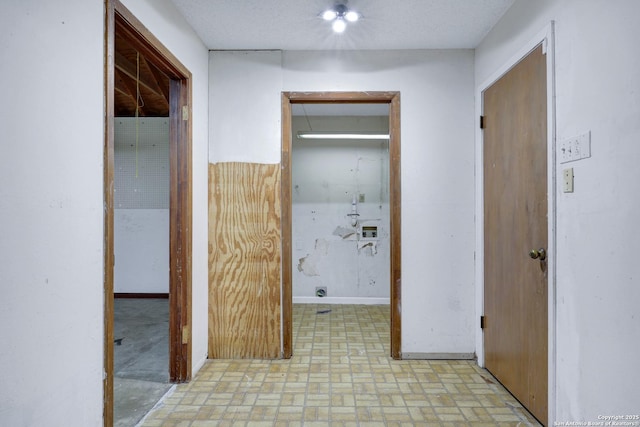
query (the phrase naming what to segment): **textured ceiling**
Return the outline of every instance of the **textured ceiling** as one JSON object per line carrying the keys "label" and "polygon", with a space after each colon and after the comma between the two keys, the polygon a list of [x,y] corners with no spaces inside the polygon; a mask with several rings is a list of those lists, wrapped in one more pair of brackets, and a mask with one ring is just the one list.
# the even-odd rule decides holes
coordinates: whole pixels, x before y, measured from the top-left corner
{"label": "textured ceiling", "polygon": [[260,49],[293,50],[371,49],[430,49],[475,48],[494,25],[512,4],[515,0],[350,0],[346,5],[364,15],[362,20],[349,26],[343,34],[333,34],[330,25],[317,15],[334,4],[334,0],[172,0],[209,49],[247,50]]}

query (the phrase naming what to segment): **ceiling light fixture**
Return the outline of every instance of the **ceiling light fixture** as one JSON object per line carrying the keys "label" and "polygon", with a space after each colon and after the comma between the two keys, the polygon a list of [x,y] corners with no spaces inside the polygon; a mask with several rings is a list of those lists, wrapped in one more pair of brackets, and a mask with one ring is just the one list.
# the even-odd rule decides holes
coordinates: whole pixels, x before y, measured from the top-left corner
{"label": "ceiling light fixture", "polygon": [[389,140],[389,133],[354,132],[330,132],[308,131],[301,131],[296,134],[298,139],[345,139],[368,140]]}
{"label": "ceiling light fixture", "polygon": [[339,33],[344,32],[347,26],[347,22],[355,22],[359,20],[361,16],[357,11],[349,10],[345,4],[336,4],[334,7],[325,11],[321,14],[322,18],[327,21],[332,21],[332,28],[334,32]]}

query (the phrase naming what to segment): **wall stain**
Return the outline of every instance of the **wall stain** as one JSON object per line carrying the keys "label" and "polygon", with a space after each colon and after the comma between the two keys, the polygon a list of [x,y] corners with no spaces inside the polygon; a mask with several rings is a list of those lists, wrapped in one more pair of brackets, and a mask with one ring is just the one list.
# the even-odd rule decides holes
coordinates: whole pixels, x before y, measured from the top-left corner
{"label": "wall stain", "polygon": [[319,276],[320,274],[318,270],[318,262],[328,254],[329,242],[324,239],[316,239],[315,246],[313,253],[309,254],[305,257],[299,259],[298,270],[307,276]]}

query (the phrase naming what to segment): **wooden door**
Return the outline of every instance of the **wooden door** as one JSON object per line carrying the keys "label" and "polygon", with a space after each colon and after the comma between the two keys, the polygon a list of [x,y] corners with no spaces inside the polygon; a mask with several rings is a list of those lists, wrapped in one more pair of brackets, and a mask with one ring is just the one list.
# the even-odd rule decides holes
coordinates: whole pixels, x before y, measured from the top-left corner
{"label": "wooden door", "polygon": [[547,119],[546,56],[539,46],[484,92],[484,278],[485,294],[484,301],[485,325],[484,334],[486,368],[544,425],[547,421],[547,359],[547,265],[543,255],[532,260],[530,250],[547,249]]}

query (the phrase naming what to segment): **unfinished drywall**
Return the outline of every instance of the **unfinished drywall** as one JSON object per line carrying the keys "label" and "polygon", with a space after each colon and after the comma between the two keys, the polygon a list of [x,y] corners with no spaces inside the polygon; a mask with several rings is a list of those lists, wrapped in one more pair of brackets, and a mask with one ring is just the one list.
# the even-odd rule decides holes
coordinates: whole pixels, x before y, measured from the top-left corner
{"label": "unfinished drywall", "polygon": [[545,27],[555,20],[555,80],[556,134],[557,150],[564,140],[591,131],[591,158],[560,164],[560,150],[551,171],[560,176],[565,168],[573,168],[575,179],[574,192],[564,194],[560,178],[555,185],[557,211],[551,214],[556,220],[556,253],[549,254],[555,259],[556,279],[550,281],[550,295],[555,295],[555,326],[550,324],[551,339],[556,341],[550,354],[550,422],[604,422],[604,417],[615,415],[633,415],[638,413],[637,385],[640,381],[640,371],[635,368],[640,348],[638,341],[640,334],[640,268],[634,258],[640,249],[640,227],[636,219],[640,210],[640,172],[636,166],[640,157],[640,104],[637,97],[640,92],[640,58],[634,54],[640,33],[636,18],[640,15],[640,3],[634,0],[621,0],[616,2],[571,0],[561,2],[548,0],[534,2],[518,0],[478,48],[476,54],[476,81],[479,86],[505,64]]}
{"label": "unfinished drywall", "polygon": [[[294,302],[367,303],[388,303],[390,292],[389,195],[389,140],[308,140],[296,138],[297,132],[311,130],[318,131],[373,132],[388,133],[389,116],[302,116],[292,117],[292,241],[293,260],[292,289]],[[316,288],[324,288],[326,292],[319,301]],[[370,231],[364,227],[376,227],[375,238]]]}
{"label": "unfinished drywall", "polygon": [[407,51],[312,51],[258,52],[210,52],[210,162],[230,161],[280,163],[281,91],[401,91],[402,220],[402,352],[425,357],[432,353],[468,354],[474,352],[474,169],[473,50],[434,51],[413,50]]}
{"label": "unfinished drywall", "polygon": [[116,260],[114,267],[114,293],[169,293],[169,209],[119,209],[114,212],[114,249]]}
{"label": "unfinished drywall", "polygon": [[169,183],[170,179],[169,156],[169,118],[125,118],[119,117],[114,120],[114,252],[115,257],[114,274],[114,293],[169,293]]}
{"label": "unfinished drywall", "polygon": [[207,302],[208,286],[207,241],[208,219],[208,114],[208,50],[202,43],[198,36],[186,22],[170,0],[123,0],[123,4],[129,9],[192,74],[192,110],[190,114],[192,125],[192,253],[191,261],[192,287],[191,295],[192,299],[192,373],[195,374],[206,360],[207,350],[207,335],[208,315]]}

